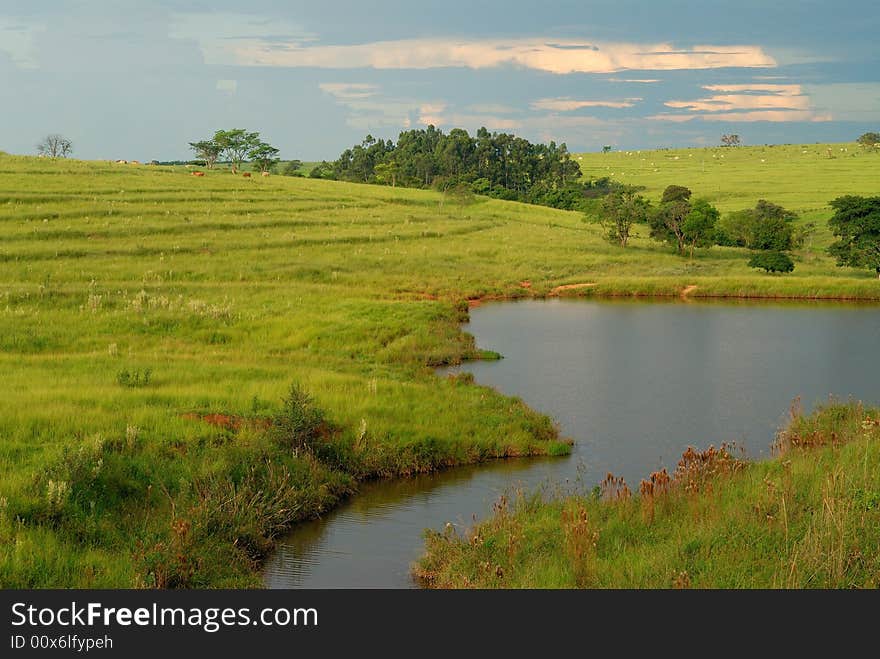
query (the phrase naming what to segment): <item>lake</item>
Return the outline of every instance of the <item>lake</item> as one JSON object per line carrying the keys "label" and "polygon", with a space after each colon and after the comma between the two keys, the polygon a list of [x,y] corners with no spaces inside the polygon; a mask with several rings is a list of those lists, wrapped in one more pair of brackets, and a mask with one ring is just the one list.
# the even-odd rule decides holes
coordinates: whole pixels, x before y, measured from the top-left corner
{"label": "lake", "polygon": [[506,460],[405,480],[366,484],[360,493],[322,519],[298,525],[266,563],[264,581],[269,588],[414,587],[409,568],[422,552],[424,528],[440,529],[449,521],[463,529],[490,513],[493,502],[508,489],[568,486],[592,488],[609,472],[622,476],[637,491],[639,479],[661,466],[672,469],[689,444],[700,448],[734,441],[756,460],[767,457],[777,429],[785,424],[792,399],[799,396],[807,409],[831,396],[880,401],[880,307],[861,305],[556,300],[490,303],[471,310],[471,321],[464,328],[475,336],[478,346],[502,353],[504,360],[470,363],[444,372],[469,371],[479,383],[517,397],[557,420],[562,434],[576,441],[570,457]]}

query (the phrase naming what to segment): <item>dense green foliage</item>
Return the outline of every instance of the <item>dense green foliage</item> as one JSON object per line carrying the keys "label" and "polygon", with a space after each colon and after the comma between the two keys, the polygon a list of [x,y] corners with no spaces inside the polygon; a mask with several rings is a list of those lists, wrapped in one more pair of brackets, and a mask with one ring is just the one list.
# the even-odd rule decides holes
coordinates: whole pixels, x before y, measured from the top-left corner
{"label": "dense green foliage", "polygon": [[642,480],[637,495],[620,479],[610,476],[591,492],[576,492],[543,499],[539,496],[508,496],[501,499],[492,518],[459,535],[450,524],[445,532],[427,534],[427,552],[414,571],[428,586],[449,588],[880,588],[880,410],[835,402],[806,418],[797,409],[788,428],[780,436],[777,459],[747,464],[731,449],[688,450],[671,473],[661,469]]}
{"label": "dense green foliage", "polygon": [[788,255],[784,253],[776,251],[761,251],[752,255],[748,262],[749,266],[755,268],[762,269],[769,273],[785,273],[792,272],[795,267],[794,263]]}
{"label": "dense green foliage", "polygon": [[880,197],[843,196],[829,202],[835,212],[829,222],[832,233],[840,239],[829,247],[829,253],[836,257],[839,265],[874,269],[880,276]]}
{"label": "dense green foliage", "polygon": [[583,208],[588,190],[598,189],[590,183],[579,182],[582,172],[564,144],[533,144],[526,140],[507,133],[492,133],[481,127],[473,138],[464,130],[456,128],[447,134],[433,126],[401,132],[396,143],[367,136],[362,143],[344,151],[334,163],[322,166],[313,176],[340,180],[445,190],[451,187],[466,185],[475,193],[495,198],[520,201],[570,210]]}
{"label": "dense green foliage", "polygon": [[622,247],[626,247],[633,227],[637,223],[646,223],[651,210],[650,203],[633,188],[629,187],[608,194],[600,205],[598,216],[599,222],[605,230],[607,240]]}
{"label": "dense green foliage", "polygon": [[681,229],[684,240],[690,247],[690,255],[692,259],[695,247],[709,247],[716,243],[716,225],[720,215],[719,211],[705,199],[698,199],[690,205],[690,210],[681,225]]}
{"label": "dense green foliage", "polygon": [[876,148],[880,143],[880,133],[872,131],[871,132],[867,132],[861,135],[857,140],[860,145],[869,148]]}
{"label": "dense green foliage", "polygon": [[[817,224],[813,244],[792,252],[799,265],[791,277],[769,277],[748,268],[742,248],[719,246],[684,260],[637,232],[624,250],[608,244],[599,225],[582,222],[583,214],[478,197],[461,203],[444,193],[284,176],[246,179],[215,169],[196,179],[187,169],[0,156],[0,361],[5,391],[0,401],[0,585],[28,587],[187,585],[226,586],[259,584],[253,569],[282,528],[326,510],[364,479],[397,476],[500,457],[565,452],[550,421],[516,400],[460,379],[437,377],[431,368],[484,354],[461,328],[471,298],[546,296],[562,285],[592,283],[567,294],[670,296],[734,296],[879,299],[878,281],[865,269],[837,268],[824,249],[834,240],[825,223],[832,214],[822,189],[845,195],[873,194],[880,169],[880,153],[862,151],[828,160],[825,146],[578,154],[584,170],[646,188],[644,196],[656,200],[671,182],[689,186],[725,213],[752,206],[766,196],[799,213],[795,225]],[[291,435],[290,428],[312,428],[307,435]]]}
{"label": "dense green foliage", "polygon": [[683,225],[691,210],[690,198],[692,194],[691,190],[683,186],[677,185],[669,185],[664,191],[658,208],[650,217],[650,236],[656,240],[670,243],[675,245],[679,254],[683,253],[685,244],[685,237]]}
{"label": "dense green foliage", "polygon": [[795,223],[798,215],[778,205],[761,199],[753,209],[745,209],[731,213],[719,222],[718,243],[739,246],[759,250],[786,251],[792,248],[795,242]]}

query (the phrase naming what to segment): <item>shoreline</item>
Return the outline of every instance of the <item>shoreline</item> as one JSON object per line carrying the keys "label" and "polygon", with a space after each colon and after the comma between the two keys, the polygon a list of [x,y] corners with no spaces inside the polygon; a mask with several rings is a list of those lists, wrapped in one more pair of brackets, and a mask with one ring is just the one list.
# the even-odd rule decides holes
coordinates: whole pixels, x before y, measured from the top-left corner
{"label": "shoreline", "polygon": [[603,283],[592,282],[588,284],[566,284],[553,288],[546,292],[529,289],[527,294],[489,294],[476,297],[466,297],[469,310],[490,302],[515,302],[525,300],[566,299],[585,299],[590,298],[601,299],[630,298],[640,300],[656,299],[692,301],[697,300],[742,300],[844,302],[880,303],[880,290],[874,295],[843,295],[766,293],[756,292],[700,292],[700,285],[686,285],[676,292],[649,292],[614,290],[597,290]]}
{"label": "shoreline", "polygon": [[[646,302],[652,298],[656,298],[673,303],[691,303],[706,300],[738,299],[745,300],[825,302],[863,302],[871,305],[880,303],[880,298],[858,298],[840,297],[828,298],[752,295],[691,295],[698,288],[693,285],[686,286],[677,294],[594,294],[594,288],[599,284],[569,284],[559,286],[546,293],[529,290],[527,295],[500,295],[492,294],[475,298],[466,298],[468,311],[491,302],[518,302],[528,300],[571,299],[610,299],[631,298]],[[528,452],[519,454],[513,453],[486,457],[473,462],[462,462],[448,463],[427,471],[365,478],[355,481],[355,489],[363,484],[388,482],[408,479],[420,474],[435,473],[467,466],[476,467],[493,462],[514,459],[526,459],[542,457],[562,457],[567,454],[555,455],[548,452]],[[282,534],[273,540],[272,550],[265,555],[257,566],[257,572],[263,576],[266,560],[277,548],[277,540],[295,532],[299,524],[321,518],[321,514],[296,521]],[[333,501],[323,513],[329,512],[359,495],[358,488]],[[478,348],[477,352],[461,362],[485,361]],[[566,443],[571,447],[574,442],[558,436],[555,442]],[[419,588],[427,588],[416,578]],[[567,291],[577,291],[573,294],[559,294]],[[469,315],[462,323],[469,322]]]}

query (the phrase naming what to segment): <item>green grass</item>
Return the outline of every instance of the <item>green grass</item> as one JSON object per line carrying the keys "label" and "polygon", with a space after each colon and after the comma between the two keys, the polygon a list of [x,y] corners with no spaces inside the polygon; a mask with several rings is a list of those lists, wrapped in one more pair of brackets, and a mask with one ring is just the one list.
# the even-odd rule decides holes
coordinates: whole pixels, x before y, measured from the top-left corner
{"label": "green grass", "polygon": [[880,423],[877,409],[867,410],[855,403],[829,405],[808,418],[796,416],[787,432],[789,445],[779,458],[745,465],[730,454],[708,453],[680,466],[666,487],[664,475],[654,475],[654,490],[643,484],[638,495],[620,496],[622,485],[599,487],[595,492],[555,496],[547,500],[535,496],[501,500],[492,517],[461,536],[452,528],[427,535],[427,552],[415,569],[426,585],[447,588],[880,588]]}
{"label": "green grass", "polygon": [[[365,478],[398,476],[502,456],[556,454],[566,450],[549,421],[517,401],[469,382],[435,377],[432,367],[483,355],[458,325],[467,316],[467,299],[545,295],[564,283],[596,283],[567,295],[679,295],[686,286],[697,286],[688,294],[879,299],[880,286],[870,272],[838,268],[820,250],[829,241],[827,199],[845,193],[875,194],[880,156],[814,157],[793,175],[757,176],[753,171],[761,149],[724,150],[725,161],[709,179],[696,156],[645,177],[651,195],[673,181],[715,199],[724,210],[750,206],[762,197],[794,209],[823,224],[811,248],[795,254],[796,271],[783,277],[762,275],[746,266],[748,255],[739,249],[703,249],[692,262],[642,237],[624,251],[602,241],[600,229],[573,213],[488,199],[462,206],[438,193],[277,176],[246,179],[220,171],[193,178],[184,167],[149,167],[0,156],[0,360],[5,384],[0,406],[0,586],[229,586],[258,584],[254,569],[283,527],[327,509]],[[303,386],[327,417],[326,451],[295,455],[266,429],[293,381]],[[236,502],[269,490],[279,495],[260,504],[264,514],[245,520]],[[772,148],[780,173],[797,149]],[[218,427],[200,419],[213,413],[236,422]],[[606,163],[629,155],[583,156]],[[598,176],[607,173],[597,164],[583,167]]]}

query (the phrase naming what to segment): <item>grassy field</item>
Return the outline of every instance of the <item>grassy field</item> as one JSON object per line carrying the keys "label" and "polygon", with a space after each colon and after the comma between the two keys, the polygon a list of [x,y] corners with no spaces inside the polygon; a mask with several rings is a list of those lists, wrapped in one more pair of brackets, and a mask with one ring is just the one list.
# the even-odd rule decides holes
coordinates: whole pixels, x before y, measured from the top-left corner
{"label": "grassy field", "polygon": [[447,588],[880,588],[880,411],[854,404],[832,404],[807,417],[796,414],[783,436],[781,456],[767,462],[746,464],[732,452],[712,451],[684,455],[674,474],[654,473],[633,493],[621,482],[608,479],[593,492],[542,499],[536,496],[501,499],[494,516],[461,537],[452,530],[428,534],[428,551],[416,570],[427,586]]}
{"label": "grassy field", "polygon": [[[706,150],[581,156],[584,172],[645,185],[653,197],[668,183],[685,184],[726,211],[752,206],[759,197],[784,205],[823,225],[812,246],[794,255],[798,269],[784,277],[763,275],[746,267],[747,253],[733,248],[704,249],[689,261],[642,237],[624,251],[602,241],[600,229],[573,213],[486,199],[463,205],[438,193],[277,176],[246,179],[220,171],[193,178],[186,169],[47,160],[0,155],[0,351],[5,385],[0,407],[0,587],[238,586],[258,584],[255,569],[279,532],[330,507],[365,478],[398,476],[502,456],[563,453],[568,449],[548,419],[489,389],[433,375],[432,367],[482,355],[458,325],[466,317],[469,299],[545,295],[561,284],[592,283],[568,294],[667,295],[733,295],[880,299],[880,285],[871,272],[837,268],[821,251],[831,240],[824,226],[828,200],[842,194],[877,194],[880,154],[865,154],[848,145],[818,146],[730,149]],[[292,382],[305,389],[325,416],[316,451],[296,451],[276,430]]]}

